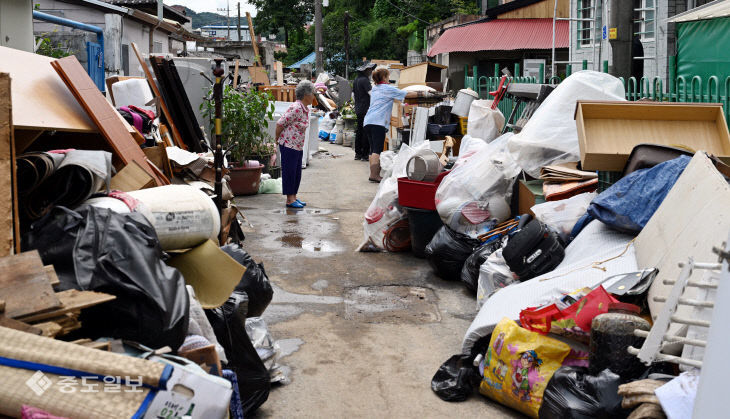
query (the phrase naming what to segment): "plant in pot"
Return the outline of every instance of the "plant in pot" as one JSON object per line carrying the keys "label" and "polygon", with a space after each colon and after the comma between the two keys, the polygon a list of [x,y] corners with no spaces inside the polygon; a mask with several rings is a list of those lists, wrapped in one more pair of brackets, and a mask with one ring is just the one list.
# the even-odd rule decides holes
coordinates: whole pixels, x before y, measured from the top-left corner
{"label": "plant in pot", "polygon": [[[276,152],[276,144],[267,131],[268,124],[272,121],[274,109],[274,101],[269,92],[260,92],[253,89],[241,92],[234,89],[230,86],[225,86],[223,94],[222,124],[221,128],[223,148],[228,150],[230,159],[229,166],[230,186],[235,195],[249,195],[258,193],[260,178],[263,169],[268,166],[272,157]],[[213,105],[211,101],[206,101],[201,106],[204,116],[212,118],[215,114]]]}

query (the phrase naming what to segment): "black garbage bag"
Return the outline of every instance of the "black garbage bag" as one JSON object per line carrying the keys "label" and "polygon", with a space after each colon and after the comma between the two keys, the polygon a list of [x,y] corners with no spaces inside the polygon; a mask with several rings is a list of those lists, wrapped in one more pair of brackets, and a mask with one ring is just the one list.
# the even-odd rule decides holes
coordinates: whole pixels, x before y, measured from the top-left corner
{"label": "black garbage bag", "polygon": [[608,369],[603,370],[596,376],[590,375],[587,368],[579,367],[563,366],[556,371],[548,383],[544,392],[542,405],[539,410],[539,419],[623,418],[629,415],[630,411],[624,411],[621,407],[622,397],[617,394],[618,387],[621,383],[619,376]]}
{"label": "black garbage bag", "polygon": [[84,206],[75,211],[57,205],[44,217],[31,226],[23,241],[24,250],[38,249],[44,264],[53,264],[60,281],[60,288],[97,291],[115,295],[114,301],[88,308],[82,311],[81,320],[83,331],[93,337],[112,337],[135,341],[153,348],[168,346],[176,350],[183,342],[189,325],[189,302],[184,280],[179,271],[165,264],[162,260],[164,256],[154,229],[144,216],[138,213],[120,214],[104,208]]}
{"label": "black garbage bag", "polygon": [[273,290],[264,269],[263,263],[257,264],[249,254],[236,244],[229,244],[222,247],[221,249],[247,269],[235,289],[237,291],[244,291],[248,296],[248,317],[256,317],[261,316],[273,298]]}
{"label": "black garbage bag", "polygon": [[476,294],[477,290],[480,271],[481,266],[489,256],[501,247],[501,240],[495,240],[495,241],[485,244],[477,248],[466,260],[461,272],[461,280],[467,287],[471,291]]}
{"label": "black garbage bag", "polygon": [[253,345],[245,329],[246,314],[248,298],[245,292],[234,291],[226,302],[218,308],[204,310],[219,342],[223,347],[228,361],[227,367],[236,373],[238,381],[238,386],[244,415],[247,417],[257,409],[267,400],[270,389],[270,376],[268,371]]}
{"label": "black garbage bag", "polygon": [[430,264],[438,276],[445,280],[456,281],[460,280],[461,272],[465,262],[473,252],[475,248],[480,245],[478,241],[454,231],[446,226],[442,226],[433,237],[430,242],[426,247],[425,253]]}
{"label": "black garbage bag", "polygon": [[472,359],[470,355],[459,354],[451,357],[445,362],[440,367],[432,379],[431,386],[432,390],[444,401],[460,402],[465,400],[474,393],[475,389],[479,387],[480,377],[478,371],[472,364]]}

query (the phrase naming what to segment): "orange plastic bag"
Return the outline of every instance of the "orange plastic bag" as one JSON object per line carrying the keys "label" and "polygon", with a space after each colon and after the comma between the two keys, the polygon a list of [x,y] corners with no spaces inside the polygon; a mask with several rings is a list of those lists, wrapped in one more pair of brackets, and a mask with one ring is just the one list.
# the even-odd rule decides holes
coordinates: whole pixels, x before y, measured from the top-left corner
{"label": "orange plastic bag", "polygon": [[536,419],[547,383],[571,350],[567,344],[520,327],[512,320],[504,317],[493,331],[489,347],[480,366],[480,372],[483,377],[480,387],[480,393],[504,405],[518,410]]}

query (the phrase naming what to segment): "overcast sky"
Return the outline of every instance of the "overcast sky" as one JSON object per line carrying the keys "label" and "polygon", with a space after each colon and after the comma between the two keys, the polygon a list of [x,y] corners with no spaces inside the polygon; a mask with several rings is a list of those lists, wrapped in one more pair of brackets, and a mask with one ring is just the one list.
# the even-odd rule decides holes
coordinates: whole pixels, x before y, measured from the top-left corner
{"label": "overcast sky", "polygon": [[[226,14],[225,10],[228,4],[230,11],[231,16],[235,16],[237,12],[237,5],[238,1],[232,0],[227,1],[225,0],[163,0],[166,5],[183,5],[197,12],[215,12],[224,15]],[[256,16],[256,9],[245,1],[241,1],[241,13],[244,17],[246,11],[250,12],[252,16]],[[215,10],[219,8],[225,11],[221,11]]]}

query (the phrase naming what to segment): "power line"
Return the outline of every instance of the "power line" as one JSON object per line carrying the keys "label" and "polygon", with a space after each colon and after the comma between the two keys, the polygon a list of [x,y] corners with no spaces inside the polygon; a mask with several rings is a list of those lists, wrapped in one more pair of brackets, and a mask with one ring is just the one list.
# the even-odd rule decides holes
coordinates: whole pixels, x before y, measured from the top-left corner
{"label": "power line", "polygon": [[402,9],[389,0],[386,1],[392,6],[409,16],[426,24],[426,25],[430,25],[430,23],[414,15],[413,15],[406,11]]}

